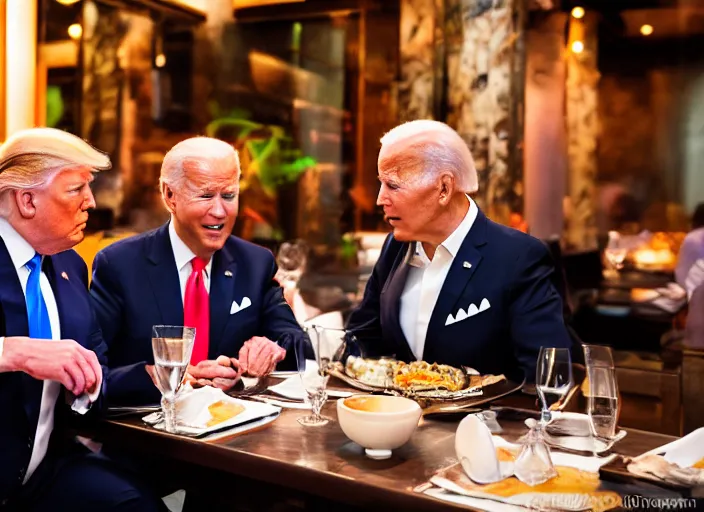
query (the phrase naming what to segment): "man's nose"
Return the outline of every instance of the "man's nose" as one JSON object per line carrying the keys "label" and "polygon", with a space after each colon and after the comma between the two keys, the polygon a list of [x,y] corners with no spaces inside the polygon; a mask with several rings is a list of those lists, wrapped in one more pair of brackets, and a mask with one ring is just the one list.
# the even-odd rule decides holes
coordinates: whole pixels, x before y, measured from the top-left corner
{"label": "man's nose", "polygon": [[383,206],[388,204],[387,195],[386,197],[385,189],[384,185],[381,185],[377,198],[376,205],[379,206]]}
{"label": "man's nose", "polygon": [[87,191],[87,193],[84,199],[84,210],[93,209],[97,206],[96,205],[95,199],[91,189],[88,186]]}
{"label": "man's nose", "polygon": [[212,216],[217,217],[222,217],[226,216],[226,210],[223,202],[224,200],[219,196],[213,197],[213,204],[209,212]]}

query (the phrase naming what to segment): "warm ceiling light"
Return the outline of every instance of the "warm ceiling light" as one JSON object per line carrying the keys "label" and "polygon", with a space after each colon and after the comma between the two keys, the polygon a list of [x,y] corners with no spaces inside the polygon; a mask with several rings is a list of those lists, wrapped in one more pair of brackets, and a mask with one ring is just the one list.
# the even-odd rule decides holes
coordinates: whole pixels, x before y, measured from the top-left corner
{"label": "warm ceiling light", "polygon": [[155,61],[155,65],[160,68],[165,66],[166,62],[166,58],[164,54],[160,54],[156,56]]}
{"label": "warm ceiling light", "polygon": [[67,6],[72,5],[78,2],[80,0],[55,0],[59,3]]}
{"label": "warm ceiling light", "polygon": [[654,30],[652,26],[648,24],[643,24],[640,29],[640,33],[645,36],[648,36],[652,34]]}
{"label": "warm ceiling light", "polygon": [[574,8],[573,8],[571,12],[571,14],[574,18],[579,19],[583,18],[585,14],[585,12],[584,8],[578,6]]}
{"label": "warm ceiling light", "polygon": [[81,38],[82,34],[82,28],[80,24],[76,23],[74,23],[68,27],[68,34],[72,39],[77,40]]}
{"label": "warm ceiling light", "polygon": [[576,54],[582,53],[584,50],[584,43],[581,41],[577,40],[572,43],[571,48],[572,52]]}

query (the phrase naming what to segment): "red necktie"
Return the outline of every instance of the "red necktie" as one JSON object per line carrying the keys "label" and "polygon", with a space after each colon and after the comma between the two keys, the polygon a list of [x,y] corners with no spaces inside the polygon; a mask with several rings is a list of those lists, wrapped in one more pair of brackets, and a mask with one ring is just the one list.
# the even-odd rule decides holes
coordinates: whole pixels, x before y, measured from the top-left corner
{"label": "red necktie", "polygon": [[203,272],[208,262],[196,257],[191,261],[192,265],[192,272],[187,282],[185,291],[184,304],[184,325],[188,327],[196,327],[196,336],[190,364],[195,365],[201,361],[208,359],[209,331],[209,296],[205,286]]}

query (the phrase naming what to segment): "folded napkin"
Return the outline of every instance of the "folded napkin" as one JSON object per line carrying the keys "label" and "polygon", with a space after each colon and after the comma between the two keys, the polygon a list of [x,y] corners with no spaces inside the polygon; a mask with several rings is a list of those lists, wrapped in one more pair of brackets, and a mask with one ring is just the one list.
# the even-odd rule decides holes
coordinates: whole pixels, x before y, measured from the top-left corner
{"label": "folded napkin", "polygon": [[629,472],[642,477],[661,481],[676,485],[688,487],[695,487],[704,486],[704,426],[684,437],[638,456],[629,462],[627,468]]}
{"label": "folded napkin", "polygon": [[74,399],[71,405],[71,409],[75,412],[81,415],[85,415],[89,410],[91,406],[98,398],[100,396],[102,384],[102,374],[98,376],[98,381],[93,392],[89,393],[84,393],[80,396]]}
{"label": "folded napkin", "polygon": [[[285,379],[280,383],[269,387],[268,390],[279,395],[290,399],[299,400],[304,400],[306,397],[306,393],[299,375],[295,375]],[[350,396],[355,393],[347,391],[328,389],[326,390],[328,397],[341,398]],[[318,366],[315,361],[306,361],[306,368],[305,372],[318,373]]]}

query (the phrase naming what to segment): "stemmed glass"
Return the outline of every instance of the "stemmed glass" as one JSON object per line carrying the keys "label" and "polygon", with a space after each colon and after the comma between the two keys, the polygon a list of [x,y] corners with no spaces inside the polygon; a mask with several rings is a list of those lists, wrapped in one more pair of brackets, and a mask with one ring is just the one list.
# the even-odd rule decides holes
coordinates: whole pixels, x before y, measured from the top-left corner
{"label": "stemmed glass", "polygon": [[305,401],[312,406],[312,415],[297,419],[299,423],[305,426],[320,426],[328,424],[334,420],[320,414],[321,410],[327,399],[326,387],[329,377],[330,366],[337,362],[343,362],[349,350],[348,340],[354,345],[354,338],[343,329],[333,329],[314,325],[303,328],[310,339],[317,367],[306,368],[305,357],[297,353],[298,369],[305,395]]}
{"label": "stemmed glass", "polygon": [[569,348],[559,348],[541,347],[536,370],[536,389],[541,402],[541,425],[543,429],[551,420],[551,406],[562,401],[569,392],[573,385],[572,365]]}
{"label": "stemmed glass", "polygon": [[175,401],[181,388],[192,353],[195,337],[195,328],[179,326],[155,325],[152,329],[152,347],[154,359],[157,386],[162,395],[161,405],[165,424],[165,431],[175,434]]}
{"label": "stemmed glass", "polygon": [[628,248],[621,239],[621,237],[619,233],[615,231],[610,231],[608,235],[609,239],[606,247],[604,251],[604,256],[612,267],[616,278],[618,275],[618,271],[622,269],[626,257],[628,252]]}
{"label": "stemmed glass", "polygon": [[588,381],[587,404],[587,410],[590,421],[591,432],[594,437],[606,440],[611,440],[615,437],[618,420],[620,403],[619,398],[618,387],[612,351],[609,346],[585,345],[584,349],[586,369]]}
{"label": "stemmed glass", "polygon": [[307,247],[305,243],[301,241],[287,242],[282,243],[277,253],[276,259],[278,267],[277,280],[284,288],[296,288],[301,277],[305,269],[307,260]]}

